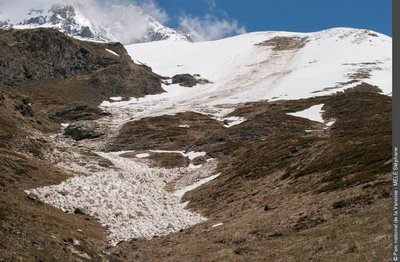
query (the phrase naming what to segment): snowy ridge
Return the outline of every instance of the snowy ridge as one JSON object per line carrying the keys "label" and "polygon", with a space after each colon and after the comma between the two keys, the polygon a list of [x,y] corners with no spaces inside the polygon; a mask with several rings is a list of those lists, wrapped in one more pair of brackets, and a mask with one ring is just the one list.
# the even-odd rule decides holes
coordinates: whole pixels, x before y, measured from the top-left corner
{"label": "snowy ridge", "polygon": [[95,11],[93,6],[87,6],[79,1],[68,4],[60,2],[60,4],[55,4],[39,9],[35,9],[27,10],[25,16],[17,19],[5,13],[0,13],[0,29],[8,28],[23,29],[28,29],[41,27],[57,29],[63,33],[72,37],[83,40],[106,42],[120,42],[124,44],[129,44],[139,42],[143,42],[163,40],[184,41],[190,41],[189,35],[183,33],[178,30],[171,29],[163,25],[150,15],[145,13],[140,7],[133,5],[128,6],[110,5],[110,10],[104,11]]}
{"label": "snowy ridge", "polygon": [[[263,100],[296,99],[327,95],[353,87],[363,82],[378,86],[386,94],[391,94],[392,82],[392,45],[390,37],[367,30],[344,28],[336,28],[314,33],[266,32],[251,33],[215,41],[197,43],[162,41],[129,45],[125,47],[132,57],[152,67],[153,71],[164,76],[171,76],[184,73],[199,74],[213,83],[187,88],[176,85],[164,85],[165,93],[127,101],[112,103],[105,101],[101,106],[106,110],[117,116],[114,120],[116,126],[127,120],[135,121],[140,118],[189,111],[210,115],[220,121],[231,120],[233,124],[239,124],[246,120],[233,117],[225,118],[240,103]],[[295,42],[301,40],[297,48],[283,48],[276,50],[272,44],[277,38]]]}

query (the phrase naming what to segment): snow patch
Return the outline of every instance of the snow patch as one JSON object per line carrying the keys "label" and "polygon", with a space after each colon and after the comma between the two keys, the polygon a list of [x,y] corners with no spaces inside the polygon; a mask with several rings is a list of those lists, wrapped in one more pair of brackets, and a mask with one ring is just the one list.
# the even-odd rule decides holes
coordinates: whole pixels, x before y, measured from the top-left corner
{"label": "snow patch", "polygon": [[320,104],[312,106],[311,107],[301,111],[290,113],[286,113],[289,115],[308,119],[312,121],[323,123],[324,123],[324,121],[322,117],[322,112],[323,114],[322,107],[325,105],[323,104]]}
{"label": "snow patch", "polygon": [[198,157],[205,156],[206,154],[206,152],[200,152],[190,151],[186,153],[184,151],[180,151],[162,150],[149,150],[150,152],[159,153],[176,153],[180,154],[185,157],[186,157],[190,160],[192,160]]}
{"label": "snow patch", "polygon": [[211,226],[213,228],[218,227],[224,225],[223,223],[218,223]]}
{"label": "snow patch", "polygon": [[138,158],[148,158],[150,155],[147,153],[143,153],[141,154],[137,154],[135,155],[137,159]]}
{"label": "snow patch", "polygon": [[[182,87],[177,84],[163,85],[164,93],[112,103],[106,101],[101,104],[102,108],[113,115],[115,125],[119,126],[125,122],[138,120],[144,118],[184,112],[195,112],[209,116],[220,121],[227,120],[226,128],[242,123],[246,119],[226,117],[240,104],[263,100],[296,99],[327,95],[353,87],[362,81],[376,85],[386,94],[392,92],[391,77],[392,73],[391,62],[391,38],[377,33],[378,37],[369,36],[369,31],[344,28],[338,28],[314,33],[267,32],[257,32],[215,41],[194,43],[179,41],[161,41],[129,45],[125,46],[128,52],[135,60],[151,66],[156,73],[167,76],[186,73],[199,74],[213,83],[190,88]],[[307,43],[303,48],[278,51],[274,51],[272,47],[259,44],[277,37],[288,37],[307,38]],[[353,79],[351,75],[359,70],[369,70],[371,77],[366,79],[359,78]]]}
{"label": "snow patch", "polygon": [[124,98],[120,97],[110,97],[110,100],[115,101],[120,101]]}
{"label": "snow patch", "polygon": [[117,53],[109,49],[105,49],[106,51],[116,56],[120,57],[121,56]]}
{"label": "snow patch", "polygon": [[326,130],[330,128],[336,121],[337,120],[332,119],[334,120],[329,121],[325,123],[326,127],[324,127],[324,130]]}
{"label": "snow patch", "polygon": [[150,238],[175,232],[206,220],[206,218],[185,208],[185,204],[180,202],[180,196],[189,191],[217,177],[218,175],[209,177],[173,193],[166,191],[165,187],[167,183],[174,181],[188,173],[199,172],[198,176],[213,172],[214,166],[206,167],[196,170],[185,168],[166,169],[160,168],[152,168],[133,159],[120,157],[124,152],[116,152],[108,153],[96,152],[99,156],[111,161],[116,168],[105,171],[93,172],[89,175],[71,178],[59,184],[25,191],[36,195],[44,202],[56,206],[65,212],[72,213],[78,208],[82,210],[87,214],[98,218],[100,222],[108,231],[108,237],[110,244],[115,245],[121,241],[136,238]]}
{"label": "snow patch", "polygon": [[332,120],[326,123],[327,128],[328,127],[331,127],[336,121],[337,120]]}
{"label": "snow patch", "polygon": [[[179,105],[191,104],[197,107],[201,104],[207,104],[211,106],[225,104],[235,104],[263,100],[308,98],[317,95],[328,95],[336,92],[335,86],[343,90],[356,84],[346,86],[337,83],[347,83],[352,80],[364,81],[377,86],[385,93],[391,92],[391,71],[392,44],[390,37],[377,33],[378,37],[370,36],[371,31],[346,28],[336,28],[314,33],[262,32],[250,33],[215,41],[197,43],[162,41],[129,45],[125,47],[129,54],[136,59],[151,66],[156,73],[168,76],[185,73],[198,74],[212,82],[212,84],[193,88],[183,88],[178,91],[173,88],[168,89],[170,99]],[[275,37],[308,38],[305,46],[299,49],[275,51],[269,46],[257,45]],[[371,77],[354,79],[348,74],[360,69],[366,69],[370,70]]]}
{"label": "snow patch", "polygon": [[191,185],[185,187],[181,189],[174,192],[173,194],[178,197],[181,198],[182,198],[185,193],[191,191],[200,186],[213,180],[219,176],[221,174],[217,174],[203,179]]}
{"label": "snow patch", "polygon": [[188,153],[184,154],[187,158],[188,157],[189,160],[192,160],[198,157],[205,156],[206,154],[206,152],[201,152],[189,151],[191,152],[186,152]]}

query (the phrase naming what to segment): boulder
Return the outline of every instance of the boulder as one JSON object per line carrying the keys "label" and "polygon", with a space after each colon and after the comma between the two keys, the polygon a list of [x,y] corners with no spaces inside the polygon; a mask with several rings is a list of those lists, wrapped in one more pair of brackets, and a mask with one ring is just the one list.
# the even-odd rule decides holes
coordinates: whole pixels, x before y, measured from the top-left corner
{"label": "boulder", "polygon": [[178,84],[181,86],[188,87],[192,87],[198,84],[204,84],[211,83],[209,80],[201,78],[198,78],[201,76],[197,74],[193,75],[187,74],[179,74],[172,77],[172,84]]}
{"label": "boulder", "polygon": [[172,83],[174,84],[178,84],[182,86],[188,87],[192,87],[196,85],[197,83],[197,81],[195,77],[189,74],[179,74],[172,77]]}
{"label": "boulder", "polygon": [[93,122],[87,122],[81,121],[69,125],[64,131],[64,135],[68,136],[72,138],[77,141],[87,139],[93,139],[101,136],[104,135],[101,130],[98,124]]}
{"label": "boulder", "polygon": [[74,105],[58,109],[58,110],[50,112],[49,114],[49,118],[56,121],[63,122],[67,121],[88,120],[94,120],[110,114],[103,112],[100,108],[96,107],[92,107],[84,104],[79,104],[81,105]]}

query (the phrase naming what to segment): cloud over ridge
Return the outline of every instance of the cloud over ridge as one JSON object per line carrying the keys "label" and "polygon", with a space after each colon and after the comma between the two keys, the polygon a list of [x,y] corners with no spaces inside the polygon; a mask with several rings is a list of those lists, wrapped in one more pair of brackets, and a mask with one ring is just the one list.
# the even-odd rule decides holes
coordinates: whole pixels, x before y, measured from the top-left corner
{"label": "cloud over ridge", "polygon": [[[31,9],[42,9],[47,11],[55,4],[71,4],[95,26],[107,29],[107,34],[124,43],[144,41],[150,26],[146,14],[151,16],[164,25],[171,19],[167,11],[159,5],[159,1],[153,0],[34,0],[18,0],[14,1],[6,0],[0,0],[0,21],[8,20],[12,23],[20,22],[25,18]],[[216,1],[212,0],[206,0],[209,6],[208,14],[200,17],[184,13],[176,18],[177,25],[186,33],[190,34],[194,41],[203,41],[219,39],[228,36],[245,33],[245,29],[237,21],[226,16],[222,18],[212,14],[216,7]]]}

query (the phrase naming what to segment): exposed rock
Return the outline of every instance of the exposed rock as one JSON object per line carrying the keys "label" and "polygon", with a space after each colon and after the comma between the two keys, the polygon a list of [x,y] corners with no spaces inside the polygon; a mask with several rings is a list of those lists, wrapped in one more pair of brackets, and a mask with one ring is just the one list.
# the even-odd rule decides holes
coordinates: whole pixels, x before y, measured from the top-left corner
{"label": "exposed rock", "polygon": [[270,234],[269,233],[268,237],[278,237],[282,236],[282,233],[278,232],[275,232]]}
{"label": "exposed rock", "polygon": [[197,83],[197,81],[195,77],[189,74],[180,74],[172,77],[172,83],[174,84],[178,84],[182,86],[188,87],[192,87],[196,85]]}
{"label": "exposed rock", "polygon": [[196,78],[196,76],[200,76],[197,74],[193,76],[189,74],[179,74],[172,77],[172,83],[174,84],[178,84],[181,86],[188,87],[192,87],[198,84],[202,84],[211,83],[210,81],[206,79]]}
{"label": "exposed rock", "polygon": [[75,123],[71,124],[64,130],[64,134],[72,138],[77,141],[85,139],[93,139],[102,136],[103,134],[100,130],[98,124],[97,124],[93,122],[87,122],[82,121]]}
{"label": "exposed rock", "polygon": [[87,120],[92,120],[97,119],[103,116],[109,115],[101,110],[100,108],[96,107],[91,107],[87,105],[77,105],[75,106],[71,106],[60,109],[49,113],[49,118],[53,120],[60,121],[66,121]]}
{"label": "exposed rock", "polygon": [[274,205],[265,205],[264,210],[265,211],[271,211],[276,209],[277,207]]}
{"label": "exposed rock", "polygon": [[98,164],[99,166],[104,167],[110,167],[114,166],[112,162],[110,160],[106,159],[103,159],[99,161]]}
{"label": "exposed rock", "polygon": [[259,44],[257,45],[262,46],[268,46],[272,47],[273,50],[276,51],[290,50],[303,48],[307,43],[307,37],[275,37],[270,39]]}
{"label": "exposed rock", "polygon": [[80,208],[76,208],[74,211],[74,214],[81,215],[86,215],[86,213],[84,209]]}
{"label": "exposed rock", "polygon": [[21,102],[16,105],[16,110],[17,110],[24,116],[33,116],[34,114],[33,110],[29,101],[29,99],[25,98],[21,100]]}
{"label": "exposed rock", "polygon": [[27,198],[28,200],[33,202],[36,203],[42,203],[42,201],[40,201],[37,195],[33,193],[29,193],[27,196]]}
{"label": "exposed rock", "polygon": [[192,160],[192,164],[195,165],[199,165],[203,164],[207,162],[207,158],[203,156],[199,157],[197,157]]}
{"label": "exposed rock", "polygon": [[[92,99],[100,99],[99,96],[140,96],[150,94],[157,94],[163,92],[160,77],[147,68],[134,64],[121,43],[99,43],[79,41],[63,34],[54,29],[43,28],[28,30],[0,30],[0,83],[13,86],[23,84],[28,81],[39,81],[58,80],[67,78],[71,79],[80,76],[78,80],[84,80],[89,84],[96,85],[91,90]],[[78,92],[83,92],[86,88],[70,90],[71,96]],[[60,83],[56,82],[52,87],[53,91],[57,89]],[[118,56],[109,53],[106,49],[113,50]],[[63,100],[68,100],[66,95]],[[83,33],[90,34],[88,31]]]}

